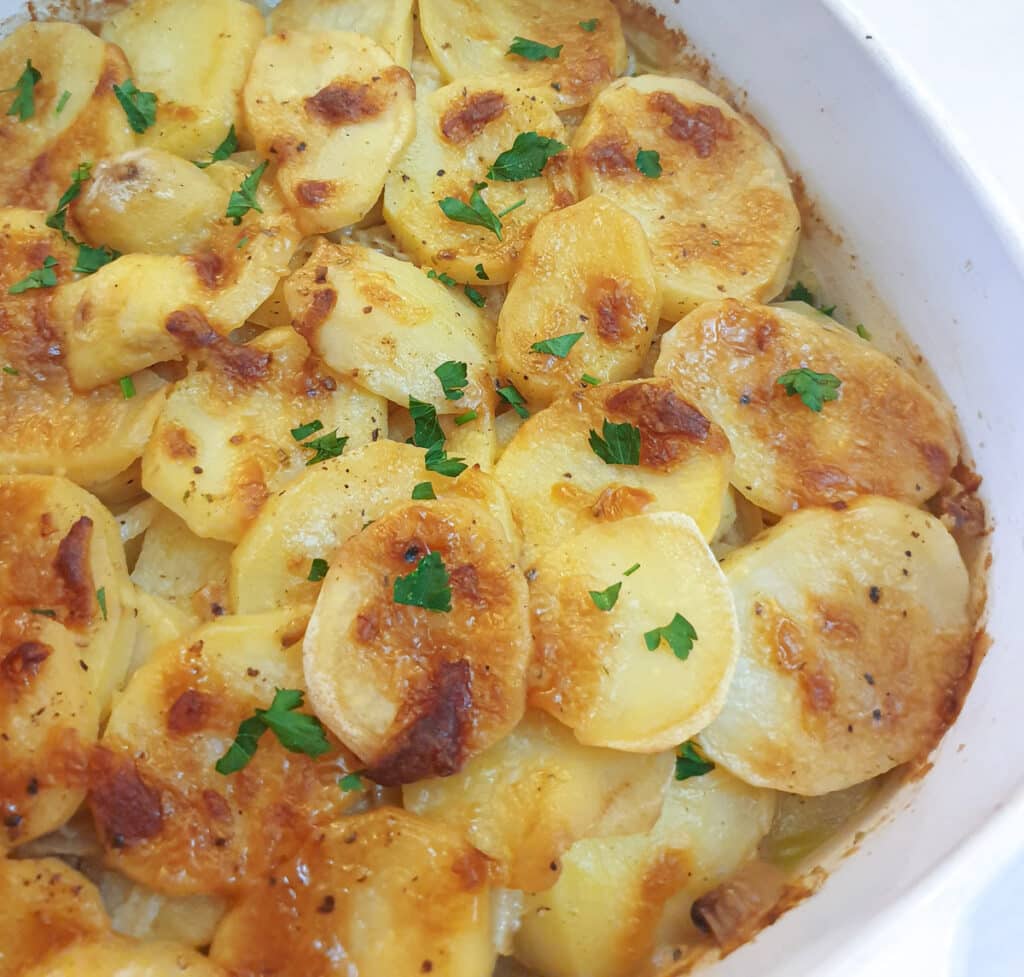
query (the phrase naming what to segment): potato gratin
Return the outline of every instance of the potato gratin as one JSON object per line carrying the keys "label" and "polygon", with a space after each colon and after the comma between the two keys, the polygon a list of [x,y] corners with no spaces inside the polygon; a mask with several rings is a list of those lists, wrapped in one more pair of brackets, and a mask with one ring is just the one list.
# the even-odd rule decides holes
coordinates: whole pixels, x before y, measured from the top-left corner
{"label": "potato gratin", "polygon": [[98,23],[26,22],[0,42],[0,145],[0,850],[0,977],[490,977],[617,977],[677,973],[744,940],[789,903],[828,839],[874,799],[881,775],[925,756],[954,716],[969,677],[977,613],[963,548],[985,528],[951,409],[870,340],[815,303],[813,272],[793,272],[802,222],[786,167],[761,128],[689,72],[667,73],[632,32],[648,16],[601,0],[323,0],[284,0],[270,10],[238,0],[135,0]]}

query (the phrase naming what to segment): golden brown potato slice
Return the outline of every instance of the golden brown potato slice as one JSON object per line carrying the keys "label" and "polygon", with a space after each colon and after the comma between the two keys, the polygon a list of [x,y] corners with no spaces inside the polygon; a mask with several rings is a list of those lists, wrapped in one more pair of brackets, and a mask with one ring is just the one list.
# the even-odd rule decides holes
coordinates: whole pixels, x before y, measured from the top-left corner
{"label": "golden brown potato slice", "polygon": [[142,942],[115,935],[86,940],[70,945],[23,972],[22,977],[130,977],[227,977],[225,971],[197,952],[181,944],[166,941]]}
{"label": "golden brown potato slice", "polygon": [[526,670],[530,647],[526,584],[504,530],[482,505],[455,499],[408,504],[391,510],[341,547],[326,578],[304,641],[304,667],[312,704],[323,721],[362,759],[372,780],[389,786],[452,773],[515,728],[524,711]]}
{"label": "golden brown potato slice", "polygon": [[152,91],[158,96],[156,122],[139,137],[142,143],[192,159],[205,159],[225,138],[231,126],[240,124],[240,95],[253,55],[264,32],[264,21],[256,7],[240,0],[134,0],[130,6],[106,20],[101,35],[124,50],[132,66],[133,78],[139,90]]}
{"label": "golden brown potato slice", "polygon": [[[802,506],[839,504],[865,494],[888,495],[917,505],[938,492],[960,455],[953,413],[892,360],[846,329],[790,311],[727,300],[697,310],[664,335],[656,374],[672,378],[686,395],[725,430],[736,457],[732,484],[757,506],[779,515]],[[809,407],[802,396],[788,395],[780,376],[801,367],[840,379],[836,400],[819,403],[820,412]]]}
{"label": "golden brown potato slice", "polygon": [[[508,282],[540,216],[575,202],[575,188],[565,152],[550,158],[539,176],[512,182],[488,180],[487,173],[501,153],[511,149],[518,135],[531,132],[563,144],[567,141],[562,123],[546,98],[529,93],[509,79],[485,79],[457,82],[417,99],[416,136],[388,178],[384,196],[384,217],[402,248],[418,263],[471,285],[481,284],[475,266],[482,265],[492,285]],[[453,220],[442,211],[439,202],[451,197],[470,207],[474,202],[474,188],[485,182],[478,208],[485,207],[500,221],[500,238],[494,229]]]}
{"label": "golden brown potato slice", "polygon": [[[773,299],[785,285],[797,244],[801,223],[782,161],[771,143],[721,99],[692,81],[653,74],[618,80],[598,96],[574,137],[574,160],[583,194],[603,193],[635,216],[642,224],[650,242],[663,291],[662,317],[675,320],[702,302],[720,299],[724,295],[761,301]],[[654,178],[639,171],[636,158],[639,151],[655,152],[659,155],[660,175]]]}
{"label": "golden brown potato slice", "polygon": [[[527,567],[539,552],[561,542],[589,526],[650,512],[677,511],[691,515],[706,538],[710,538],[717,525],[733,456],[723,432],[683,398],[675,384],[664,380],[639,380],[594,387],[575,392],[539,412],[522,425],[501,456],[494,472],[508,493],[524,535]],[[605,423],[630,426],[639,436],[639,464],[608,463],[591,447],[591,431],[599,438],[606,436]]]}
{"label": "golden brown potato slice", "polygon": [[[578,388],[585,373],[604,382],[628,379],[638,374],[656,333],[661,299],[650,251],[641,225],[628,213],[599,195],[541,218],[528,244],[499,315],[497,341],[500,374],[512,382],[533,405],[545,406],[557,398]],[[533,346],[556,341],[554,351],[537,351]],[[571,343],[567,355],[557,343]]]}
{"label": "golden brown potato slice", "polygon": [[[648,514],[589,528],[551,548],[538,560],[530,586],[531,620],[535,646],[529,700],[572,728],[580,742],[617,749],[648,753],[671,749],[709,724],[723,706],[739,650],[739,636],[731,594],[718,563],[693,520],[680,512]],[[649,650],[647,633],[670,625],[680,614],[687,624],[675,623],[679,634]]]}
{"label": "golden brown potato slice", "polygon": [[396,809],[385,808],[332,823],[308,843],[294,860],[281,865],[273,876],[244,896],[218,929],[210,957],[236,974],[271,972],[282,977],[331,977],[343,974],[413,975],[430,973],[433,977],[481,977],[492,972],[496,956],[491,937],[490,889],[487,861],[450,829]]}
{"label": "golden brown potato slice", "polygon": [[891,499],[869,497],[856,500],[845,510],[817,509],[794,513],[722,563],[735,599],[741,634],[741,653],[724,709],[699,739],[711,757],[748,782],[811,796],[838,790],[875,776],[928,751],[955,713],[959,685],[970,663],[969,581],[963,561],[951,536],[934,517]]}
{"label": "golden brown potato slice", "polygon": [[[79,164],[122,152],[133,146],[133,136],[124,113],[113,92],[113,85],[123,83],[132,72],[121,50],[102,41],[83,26],[60,22],[44,23],[32,22],[19,27],[0,42],[0,88],[13,87],[29,61],[42,76],[33,88],[33,114],[23,121],[15,114],[0,116],[0,143],[4,148],[4,164],[0,177],[0,204],[53,210]],[[65,93],[69,93],[60,112],[56,109]]]}
{"label": "golden brown potato slice", "polygon": [[302,230],[308,234],[331,231],[361,220],[379,198],[388,171],[412,139],[415,126],[415,87],[408,71],[396,64],[385,49],[361,34],[335,30],[302,30],[270,35],[259,44],[243,94],[246,119],[259,152],[276,162],[275,182]]}
{"label": "golden brown potato slice", "polygon": [[[627,69],[627,51],[618,12],[609,0],[570,0],[555,5],[538,0],[420,0],[421,28],[432,55],[448,79],[460,79],[466,76],[507,76],[522,88],[543,90],[561,110],[586,105],[604,86]],[[559,49],[555,56],[536,60],[507,52],[517,37]]]}
{"label": "golden brown potato slice", "polygon": [[716,885],[755,855],[758,843],[771,827],[776,802],[774,792],[751,788],[722,770],[670,784],[660,819],[650,833],[610,838],[590,838],[577,842],[564,857],[561,878],[551,890],[527,896],[522,925],[515,939],[515,956],[533,970],[549,977],[628,977],[650,958],[659,935],[672,940],[697,936],[688,917],[693,900]]}
{"label": "golden brown potato slice", "polygon": [[558,879],[561,856],[580,838],[647,831],[660,815],[663,796],[673,768],[672,752],[641,757],[581,745],[564,726],[538,712],[529,712],[515,730],[452,777],[427,780],[403,788],[404,806],[414,813],[456,827],[475,848],[500,864],[505,886],[534,892],[550,888]]}
{"label": "golden brown potato slice", "polygon": [[143,483],[147,491],[182,518],[197,535],[236,543],[269,496],[301,473],[314,458],[337,456],[346,437],[353,448],[386,434],[387,412],[384,401],[327,370],[311,353],[305,341],[294,330],[284,327],[266,332],[244,346],[222,343],[201,370],[197,369],[177,384],[166,404],[143,455]]}
{"label": "golden brown potato slice", "polygon": [[159,649],[133,677],[115,705],[90,772],[89,804],[110,866],[157,891],[175,895],[230,893],[264,875],[279,858],[289,857],[320,824],[337,816],[352,800],[335,783],[344,770],[344,759],[336,746],[319,759],[287,751],[270,731],[262,734],[250,763],[239,771],[222,775],[214,767],[231,745],[242,721],[271,706],[276,689],[303,690],[299,628],[291,612],[223,618]]}
{"label": "golden brown potato slice", "polygon": [[363,0],[282,0],[269,15],[270,32],[299,31],[346,31],[366,36],[382,47],[396,63],[408,70],[412,60],[414,29],[412,0],[376,0],[370,4]]}
{"label": "golden brown potato slice", "polygon": [[465,499],[483,506],[502,527],[516,554],[521,540],[506,496],[497,479],[471,467],[455,479],[425,470],[423,449],[390,440],[380,440],[311,467],[279,493],[270,498],[231,555],[231,596],[237,613],[251,613],[283,607],[312,606],[320,589],[313,560],[332,561],[337,547],[392,508],[410,501],[414,487],[427,482],[438,499]]}
{"label": "golden brown potato slice", "polygon": [[12,296],[8,289],[42,267],[48,255],[58,260],[54,270],[59,284],[71,281],[77,250],[63,241],[57,232],[46,227],[41,213],[18,208],[2,208],[0,216],[0,367],[0,472],[60,474],[91,488],[97,488],[129,467],[140,456],[168,391],[159,377],[146,370],[131,377],[134,396],[128,399],[117,382],[86,392],[75,392],[71,387],[59,330],[51,308],[58,288],[34,288]]}
{"label": "golden brown potato slice", "polygon": [[20,977],[29,966],[73,943],[109,932],[110,923],[98,890],[87,878],[56,857],[36,859],[3,859],[0,863],[0,936],[0,977]]}

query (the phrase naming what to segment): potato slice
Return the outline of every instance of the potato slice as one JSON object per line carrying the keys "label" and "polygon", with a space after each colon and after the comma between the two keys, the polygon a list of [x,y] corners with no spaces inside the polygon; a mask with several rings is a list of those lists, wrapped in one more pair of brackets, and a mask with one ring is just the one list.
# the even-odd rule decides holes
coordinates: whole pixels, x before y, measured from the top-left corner
{"label": "potato slice", "polygon": [[4,947],[0,960],[0,977],[20,977],[29,966],[72,943],[109,932],[110,923],[98,890],[87,878],[56,857],[36,859],[5,859],[0,862],[0,904],[4,905],[0,917],[0,946]]}
{"label": "potato slice", "polygon": [[[493,77],[508,76],[520,87],[543,90],[562,110],[585,105],[613,79],[627,70],[627,51],[618,12],[609,0],[573,0],[555,5],[536,0],[420,0],[421,30],[434,58],[449,80],[474,75]],[[517,35],[560,50],[556,57],[536,61],[507,53]],[[594,24],[588,31],[580,23]]]}
{"label": "potato slice", "polygon": [[[408,504],[390,511],[341,547],[323,586],[304,641],[304,667],[311,700],[318,715],[367,766],[370,779],[385,785],[408,783],[427,777],[450,775],[513,729],[524,712],[526,667],[530,649],[526,585],[502,526],[479,504],[455,499]],[[432,562],[439,557],[439,566],[430,571],[432,599],[417,606],[394,600],[400,579],[414,574],[421,594]]]}
{"label": "potato slice", "polygon": [[[105,43],[81,25],[61,22],[44,23],[32,22],[20,26],[0,42],[0,87],[14,86],[29,59],[42,76],[33,89],[34,113],[23,122],[14,113],[0,117],[0,142],[4,147],[4,164],[0,177],[0,203],[6,206],[23,206],[45,211],[53,210],[78,164],[123,152],[135,142],[124,112],[113,93],[113,85],[125,82],[131,70],[121,50]],[[70,93],[59,113],[55,110],[65,92]]]}
{"label": "potato slice", "polygon": [[362,0],[282,0],[268,16],[271,33],[290,31],[346,31],[366,36],[382,47],[396,63],[407,69],[411,67],[414,32],[412,0],[378,0],[370,4]]}
{"label": "potato slice", "polygon": [[459,282],[479,285],[475,266],[482,264],[492,285],[508,282],[540,216],[575,202],[575,188],[565,152],[549,160],[540,176],[516,182],[491,181],[481,192],[483,200],[496,217],[515,204],[517,208],[500,217],[501,237],[488,228],[450,220],[440,208],[439,201],[450,196],[469,204],[474,186],[487,180],[486,173],[502,152],[511,149],[518,134],[532,132],[565,144],[565,131],[551,104],[543,97],[531,94],[511,80],[488,78],[448,85],[417,100],[416,137],[388,178],[384,196],[384,217],[400,245],[420,264],[452,276]]}
{"label": "potato slice", "polygon": [[471,467],[454,479],[424,469],[424,450],[396,441],[380,440],[308,469],[281,492],[269,499],[231,556],[231,592],[233,605],[240,614],[313,604],[320,589],[318,582],[309,580],[314,559],[331,560],[341,544],[394,507],[409,501],[414,487],[426,481],[439,499],[465,499],[483,506],[502,527],[514,553],[518,553],[520,539],[506,495],[496,479]]}
{"label": "potato slice", "polygon": [[[641,379],[577,391],[538,413],[522,425],[499,459],[494,472],[510,497],[524,535],[528,567],[538,552],[561,542],[589,526],[648,512],[679,511],[691,516],[707,539],[716,529],[731,465],[731,454],[725,435],[685,400],[671,381]],[[640,428],[640,465],[607,464],[588,443],[591,430],[601,436],[605,420]]]}
{"label": "potato slice", "polygon": [[10,296],[8,289],[42,266],[47,255],[55,258],[58,283],[70,282],[77,250],[63,241],[57,232],[46,227],[41,213],[18,208],[2,208],[0,214],[0,363],[0,471],[63,475],[90,488],[97,488],[129,467],[140,456],[168,391],[159,377],[146,370],[131,377],[136,396],[127,399],[117,382],[84,393],[72,390],[52,310],[55,289],[41,288]]}
{"label": "potato slice", "polygon": [[659,929],[670,939],[695,935],[688,913],[694,899],[723,880],[755,855],[758,842],[769,830],[775,810],[775,793],[750,787],[725,772],[717,771],[670,785],[659,821],[649,833],[617,838],[590,838],[577,842],[564,857],[562,873],[557,884],[549,891],[527,896],[521,927],[515,938],[515,957],[546,977],[623,977],[636,971],[653,953]]}
{"label": "potato slice", "polygon": [[[664,335],[655,373],[674,379],[684,393],[726,431],[737,459],[732,482],[754,504],[778,515],[803,506],[840,504],[866,494],[884,495],[918,504],[935,494],[947,479],[960,452],[953,413],[892,360],[844,328],[789,311],[728,300],[697,309]],[[840,378],[837,399],[816,412],[778,383],[779,376],[802,367]]]}
{"label": "potato slice", "polygon": [[181,944],[165,941],[141,942],[114,935],[82,941],[70,945],[23,972],[21,977],[137,977],[226,977],[225,971],[197,952]]}
{"label": "potato slice", "polygon": [[407,811],[456,827],[474,847],[501,865],[503,883],[511,888],[538,891],[550,888],[558,879],[561,857],[578,838],[645,831],[652,827],[660,814],[664,793],[673,768],[672,753],[641,757],[581,745],[564,726],[538,712],[529,712],[515,730],[452,777],[422,781],[403,788],[403,800]]}
{"label": "potato slice", "polygon": [[[662,512],[591,527],[548,550],[537,563],[530,585],[531,617],[536,654],[530,680],[529,700],[572,728],[580,742],[622,750],[651,753],[674,748],[709,724],[722,708],[739,651],[739,635],[731,594],[721,569],[693,520],[683,514]],[[652,652],[644,641],[647,632],[667,625],[680,614],[698,635],[684,661],[665,640]],[[611,609],[601,609],[591,592],[607,597],[606,587],[620,586]]]}
{"label": "potato slice", "polygon": [[197,616],[186,613],[171,601],[136,588],[135,601],[137,612],[137,632],[128,673],[129,677],[150,658],[157,648],[184,635],[199,624]]}
{"label": "potato slice", "polygon": [[[410,397],[433,404],[440,413],[460,413],[488,402],[493,396],[487,374],[493,355],[493,331],[479,311],[411,264],[358,245],[336,244],[321,240],[303,268],[289,277],[282,288],[295,326],[327,364],[369,390],[406,407]],[[470,382],[461,400],[448,400],[434,370],[448,360],[466,363]]]}
{"label": "potato slice", "polygon": [[241,722],[272,703],[276,689],[303,689],[300,647],[296,642],[302,633],[290,611],[268,615],[224,617],[162,647],[135,673],[111,714],[91,776],[89,802],[109,866],[157,891],[173,895],[230,893],[264,875],[279,859],[291,856],[318,825],[337,816],[351,801],[335,784],[346,764],[336,748],[318,759],[286,751],[272,733],[264,733],[248,766],[225,776],[214,768],[233,742]]}
{"label": "potato slice", "polygon": [[312,839],[294,860],[279,867],[274,876],[244,896],[220,926],[211,949],[211,959],[237,974],[269,972],[285,977],[347,973],[394,975],[430,974],[434,977],[481,977],[492,972],[496,955],[491,937],[490,887],[486,860],[451,830],[396,809],[386,808],[355,816],[329,826]]}
{"label": "potato slice", "polygon": [[100,34],[123,50],[132,64],[134,81],[139,89],[155,92],[158,98],[156,123],[139,137],[142,143],[192,159],[206,158],[224,139],[230,127],[240,123],[239,98],[252,58],[265,31],[263,19],[256,7],[240,0],[134,0],[130,6],[106,20]]}
{"label": "potato slice", "polygon": [[[618,80],[598,96],[575,135],[572,145],[582,193],[602,193],[638,218],[650,241],[663,292],[662,317],[675,320],[702,302],[732,296],[766,302],[779,294],[787,280],[798,241],[800,220],[783,163],[769,140],[721,99],[692,81],[651,74]],[[662,174],[655,179],[638,171],[636,159],[639,150],[658,152]]]}
{"label": "potato slice", "polygon": [[934,516],[880,496],[857,499],[846,510],[805,510],[788,516],[748,546],[728,556],[722,565],[733,591],[741,632],[741,654],[723,712],[701,735],[700,742],[710,756],[749,783],[812,796],[842,789],[877,775],[928,750],[955,715],[958,688],[972,659],[968,575],[954,540]]}
{"label": "potato slice", "polygon": [[224,345],[203,370],[195,370],[177,385],[168,400],[143,455],[143,483],[147,491],[182,518],[197,535],[236,542],[270,496],[301,473],[317,453],[290,432],[316,420],[323,428],[304,436],[313,441],[337,433],[355,447],[386,434],[387,412],[382,400],[323,368],[296,331],[284,327],[266,332],[245,346]]}
{"label": "potato slice", "polygon": [[[639,372],[656,333],[661,301],[650,250],[639,222],[619,207],[598,195],[542,218],[524,251],[520,266],[501,308],[497,333],[498,369],[533,405],[544,406],[578,388],[584,373],[607,382],[631,378]],[[534,351],[534,344],[573,334],[581,334],[565,356]]]}
{"label": "potato slice", "polygon": [[331,231],[358,222],[371,210],[381,193],[389,169],[407,147],[415,129],[415,87],[408,71],[396,64],[386,50],[361,34],[335,30],[298,30],[264,37],[257,49],[243,95],[246,118],[259,153],[278,162],[274,180],[302,230],[308,234]]}

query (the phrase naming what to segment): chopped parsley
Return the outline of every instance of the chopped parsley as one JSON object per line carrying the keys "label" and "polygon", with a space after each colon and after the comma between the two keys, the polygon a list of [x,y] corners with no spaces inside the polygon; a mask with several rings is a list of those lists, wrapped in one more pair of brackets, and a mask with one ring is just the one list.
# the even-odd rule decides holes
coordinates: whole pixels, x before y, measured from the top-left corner
{"label": "chopped parsley", "polygon": [[623,575],[628,577],[634,573],[639,570],[641,565],[638,563],[634,563],[632,566],[623,572]]}
{"label": "chopped parsley", "polygon": [[57,261],[53,256],[48,255],[44,259],[41,267],[28,273],[23,279],[10,286],[8,290],[9,294],[20,294],[31,289],[55,287],[57,283],[57,277],[56,273]]}
{"label": "chopped parsley", "polygon": [[461,414],[457,415],[454,419],[454,423],[459,426],[462,426],[475,420],[478,418],[478,414],[476,410],[470,409]]}
{"label": "chopped parsley", "polygon": [[136,395],[136,391],[133,379],[129,376],[124,376],[119,379],[119,385],[124,399],[131,399]]}
{"label": "chopped parsley", "polygon": [[486,298],[476,289],[469,285],[465,285],[463,290],[467,298],[475,305],[480,308],[486,307]]}
{"label": "chopped parsley", "polygon": [[589,591],[589,595],[595,605],[599,610],[607,612],[611,610],[616,604],[623,583],[619,581],[602,591]]}
{"label": "chopped parsley", "polygon": [[428,449],[440,442],[443,449],[445,435],[438,421],[436,410],[432,404],[410,397],[409,404],[409,409],[414,425],[412,443],[417,446]]}
{"label": "chopped parsley", "polygon": [[16,376],[20,375],[20,371],[15,368],[8,365],[4,365],[2,369],[4,373],[9,375]]}
{"label": "chopped parsley", "polygon": [[72,269],[73,272],[83,274],[91,274],[120,257],[122,253],[105,246],[96,248],[83,243],[78,242],[78,250],[76,262]]}
{"label": "chopped parsley", "polygon": [[442,442],[438,442],[427,449],[425,460],[426,469],[448,477],[456,477],[466,470],[467,466],[461,457],[449,457]]}
{"label": "chopped parsley", "polygon": [[96,592],[97,603],[99,607],[104,621],[108,620],[108,614],[105,587],[100,587]]}
{"label": "chopped parsley", "polygon": [[480,280],[484,281],[488,281],[489,277],[482,264],[483,263],[478,263],[475,267],[475,271],[476,277]]}
{"label": "chopped parsley", "polygon": [[456,280],[447,274],[445,273],[439,273],[432,269],[431,269],[426,272],[428,278],[435,280],[448,287],[452,287],[457,284]]}
{"label": "chopped parsley", "polygon": [[420,559],[416,567],[410,574],[396,578],[393,585],[393,599],[395,603],[419,607],[438,612],[451,612],[451,589],[449,585],[449,576],[439,553],[431,552]]}
{"label": "chopped parsley", "polygon": [[71,92],[68,90],[64,90],[61,95],[55,107],[55,115],[60,115],[66,106],[71,96]]}
{"label": "chopped parsley", "polygon": [[427,481],[416,484],[413,489],[411,496],[412,500],[436,500],[436,495],[432,483]]}
{"label": "chopped parsley", "polygon": [[306,462],[307,467],[341,455],[348,440],[347,436],[339,437],[336,429],[329,433],[302,443],[301,447],[314,452],[313,456]]}
{"label": "chopped parsley", "polygon": [[157,98],[155,93],[138,90],[132,79],[128,79],[121,85],[114,84],[113,88],[114,94],[124,110],[130,126],[137,133],[143,133],[156,122]]}
{"label": "chopped parsley", "polygon": [[716,764],[703,758],[697,751],[692,741],[687,741],[678,748],[675,764],[675,779],[680,782],[693,777],[702,776],[714,770]]}
{"label": "chopped parsley", "polygon": [[599,25],[600,21],[596,18],[578,22],[581,29],[588,33],[594,32]]}
{"label": "chopped parsley", "polygon": [[242,180],[238,190],[233,191],[229,199],[225,216],[232,219],[234,225],[240,225],[243,216],[251,210],[262,213],[262,209],[256,198],[257,188],[269,163],[265,160]]}
{"label": "chopped parsley", "polygon": [[7,116],[17,116],[20,121],[25,121],[33,117],[35,113],[34,91],[36,84],[41,80],[42,74],[32,66],[31,60],[26,60],[26,66],[12,88],[5,89],[6,92],[16,92],[15,97],[6,112]]}
{"label": "chopped parsley", "polygon": [[584,332],[579,332],[561,335],[548,340],[533,343],[530,347],[530,351],[551,355],[559,358],[565,358],[573,346],[584,336]]}
{"label": "chopped parsley", "polygon": [[510,385],[498,388],[497,392],[504,400],[510,404],[513,409],[521,418],[526,419],[531,415],[525,405],[525,401],[520,393],[513,386]]}
{"label": "chopped parsley", "polygon": [[499,212],[497,216],[499,219],[504,217],[510,213],[526,204],[526,199],[524,198]]}
{"label": "chopped parsley", "polygon": [[487,172],[487,178],[494,181],[513,182],[539,177],[549,159],[567,150],[566,145],[552,138],[541,136],[534,130],[517,134],[515,138],[512,148],[501,153]]}
{"label": "chopped parsley", "polygon": [[68,209],[71,203],[80,195],[83,183],[91,177],[91,163],[83,162],[78,164],[72,174],[71,183],[59,199],[57,206],[54,212],[46,217],[46,226],[58,230],[66,241],[75,241],[66,230],[66,222]]}
{"label": "chopped parsley", "polygon": [[872,338],[870,333],[864,325],[859,323],[856,327],[856,332],[859,337],[870,342]]}
{"label": "chopped parsley", "polygon": [[813,295],[810,291],[799,279],[790,290],[786,297],[787,301],[800,301],[810,305],[814,305],[814,299]]}
{"label": "chopped parsley", "polygon": [[493,232],[500,242],[502,239],[500,215],[496,215],[482,198],[480,191],[487,188],[487,183],[475,183],[468,204],[455,197],[446,197],[438,202],[440,209],[450,220],[476,226],[481,226]]}
{"label": "chopped parsley", "polygon": [[321,723],[315,716],[295,712],[303,703],[303,691],[277,688],[270,709],[256,709],[254,715],[242,721],[231,746],[215,765],[217,772],[226,775],[242,770],[250,761],[256,752],[259,739],[268,729],[272,731],[282,746],[290,752],[303,754],[316,758],[329,751],[330,746]]}
{"label": "chopped parsley", "polygon": [[603,422],[602,437],[592,428],[589,433],[589,444],[596,455],[608,464],[639,465],[641,440],[639,428],[627,422],[619,424],[613,423],[605,419]]}
{"label": "chopped parsley", "polygon": [[250,240],[248,236],[243,236],[238,242],[235,249],[241,250],[247,245]]}
{"label": "chopped parsley", "polygon": [[677,658],[681,660],[687,659],[694,642],[698,637],[694,628],[682,615],[676,613],[668,625],[650,630],[644,633],[644,638],[647,649],[653,651],[657,649],[663,640],[667,643]]}
{"label": "chopped parsley", "polygon": [[227,159],[238,150],[239,146],[237,137],[234,126],[232,123],[225,138],[211,153],[211,158],[207,161],[195,161],[195,165],[199,168],[205,168],[211,165],[215,162]]}
{"label": "chopped parsley", "polygon": [[635,160],[635,164],[638,171],[646,177],[653,179],[659,178],[662,174],[662,167],[660,163],[660,155],[658,151],[652,150],[638,150]]}
{"label": "chopped parsley", "polygon": [[52,609],[42,608],[31,608],[30,613],[52,619],[56,619],[56,611]]}
{"label": "chopped parsley", "polygon": [[461,399],[464,393],[464,388],[467,384],[467,366],[466,362],[446,361],[433,371],[440,381],[446,399],[453,401]]}
{"label": "chopped parsley", "polygon": [[798,395],[804,404],[813,411],[820,413],[825,402],[836,400],[842,381],[831,373],[818,373],[808,368],[802,367],[785,373],[778,377],[776,383],[782,386],[789,396]]}
{"label": "chopped parsley", "polygon": [[506,54],[516,55],[530,61],[539,61],[559,58],[563,45],[551,47],[535,41],[524,38],[520,36],[515,36]]}
{"label": "chopped parsley", "polygon": [[321,582],[325,577],[329,568],[327,561],[321,558],[315,558],[311,561],[311,565],[307,580],[310,582]]}
{"label": "chopped parsley", "polygon": [[360,772],[351,772],[338,779],[338,785],[342,791],[346,793],[363,790],[365,786]]}
{"label": "chopped parsley", "polygon": [[323,423],[318,419],[316,419],[291,430],[290,432],[293,439],[299,442],[303,441],[318,431],[323,430]]}
{"label": "chopped parsley", "polygon": [[601,384],[600,380],[586,373],[581,376],[581,382],[587,385],[592,386],[596,386]]}

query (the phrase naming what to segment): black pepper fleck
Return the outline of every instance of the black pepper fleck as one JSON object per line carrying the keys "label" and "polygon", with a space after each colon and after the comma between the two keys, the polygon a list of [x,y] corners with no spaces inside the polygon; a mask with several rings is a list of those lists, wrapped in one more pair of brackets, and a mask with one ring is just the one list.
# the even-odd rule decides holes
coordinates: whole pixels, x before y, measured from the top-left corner
{"label": "black pepper fleck", "polygon": [[881,593],[880,588],[876,586],[871,586],[869,589],[869,598],[871,602],[876,604],[880,601]]}

